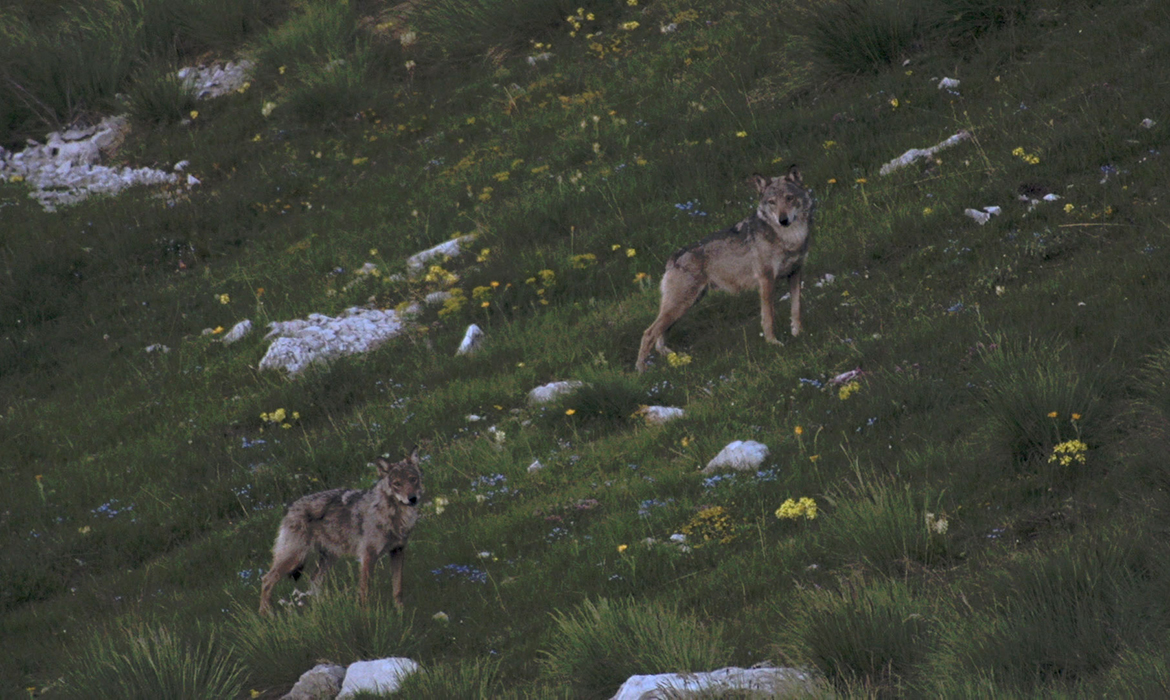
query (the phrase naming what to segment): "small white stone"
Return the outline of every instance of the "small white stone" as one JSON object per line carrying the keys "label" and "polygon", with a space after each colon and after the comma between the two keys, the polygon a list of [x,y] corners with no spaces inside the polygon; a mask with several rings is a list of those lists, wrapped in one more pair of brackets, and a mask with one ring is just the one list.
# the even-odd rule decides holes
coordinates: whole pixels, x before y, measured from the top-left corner
{"label": "small white stone", "polygon": [[722,469],[731,469],[743,471],[755,469],[763,463],[769,454],[769,448],[764,444],[754,441],[737,441],[730,443],[713,458],[701,472],[709,473]]}
{"label": "small white stone", "polygon": [[546,467],[538,460],[534,460],[527,468],[527,473],[533,474],[539,471],[544,469]]}
{"label": "small white stone", "polygon": [[253,324],[248,318],[237,323],[229,332],[225,334],[221,341],[225,345],[234,343],[240,340],[249,334],[253,329]]}
{"label": "small white stone", "polygon": [[409,658],[396,657],[377,660],[354,662],[348,666],[342,688],[337,700],[351,697],[360,692],[383,694],[391,693],[397,690],[405,677],[420,670],[419,664]]}
{"label": "small white stone", "polygon": [[474,353],[482,345],[485,335],[478,325],[472,323],[467,329],[463,338],[456,352],[457,355],[468,355]]}
{"label": "small white stone", "polygon": [[645,406],[636,413],[642,416],[647,423],[655,425],[662,425],[670,421],[684,417],[685,413],[683,409],[675,407],[656,406]]}
{"label": "small white stone", "polygon": [[573,392],[585,385],[583,382],[576,380],[568,380],[549,383],[535,388],[529,392],[527,399],[528,405],[537,405],[550,402],[559,397]]}

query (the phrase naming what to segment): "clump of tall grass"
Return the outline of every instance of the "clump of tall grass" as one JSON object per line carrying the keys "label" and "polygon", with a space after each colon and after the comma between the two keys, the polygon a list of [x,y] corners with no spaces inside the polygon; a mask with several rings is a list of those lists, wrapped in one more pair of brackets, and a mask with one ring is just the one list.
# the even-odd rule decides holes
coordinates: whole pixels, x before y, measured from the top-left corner
{"label": "clump of tall grass", "polygon": [[96,636],[84,653],[74,661],[73,669],[66,678],[62,689],[64,697],[91,700],[155,700],[159,698],[174,698],[180,700],[217,700],[239,696],[242,691],[245,672],[239,661],[232,657],[213,633],[203,642],[193,644],[163,626],[150,627],[143,625]]}
{"label": "clump of tall grass", "polygon": [[990,31],[1007,27],[1017,26],[1025,22],[1032,12],[1034,0],[941,0],[939,7],[941,28],[948,34],[956,38],[976,37]]}
{"label": "clump of tall grass", "polygon": [[[133,71],[138,55],[137,35],[132,14],[120,3],[106,2],[80,6],[69,11],[51,27],[43,28],[24,23],[12,23],[0,30],[0,42],[6,46],[0,50],[0,122],[0,128],[39,126],[57,128],[87,116],[109,111],[116,106],[115,96]],[[10,134],[0,133],[0,141],[8,140]]]}
{"label": "clump of tall grass", "polygon": [[843,554],[850,559],[887,574],[903,573],[909,564],[935,565],[949,557],[948,520],[939,508],[930,506],[928,497],[915,495],[909,484],[896,484],[889,480],[863,476],[858,472],[856,482],[842,488],[835,494],[836,507],[822,519],[819,535],[827,553]]}
{"label": "clump of tall grass", "polygon": [[1066,348],[1037,340],[1024,342],[1001,342],[988,347],[982,354],[984,379],[983,404],[990,418],[991,430],[990,450],[998,456],[1018,466],[1034,461],[1047,462],[1058,444],[1078,440],[1091,445],[1100,432],[1102,395],[1106,384],[1101,370],[1083,370],[1065,359]]}
{"label": "clump of tall grass", "polygon": [[[530,41],[545,41],[562,37],[568,40],[566,18],[575,14],[580,5],[570,0],[439,0],[420,5],[412,19],[420,31],[427,53],[450,60],[463,61],[487,58],[489,50],[508,52],[527,47]],[[616,1],[592,6],[595,21],[601,24],[618,16],[621,7]]]}
{"label": "clump of tall grass", "polygon": [[422,672],[411,674],[404,679],[396,694],[418,700],[490,700],[500,697],[503,689],[499,671],[500,661],[486,658],[466,659],[455,663],[427,665]]}
{"label": "clump of tall grass", "polygon": [[173,124],[185,118],[196,106],[197,100],[190,86],[177,76],[177,71],[174,67],[165,65],[149,65],[137,72],[127,93],[129,113],[133,120],[142,124]]}
{"label": "clump of tall grass", "polygon": [[930,22],[924,5],[916,0],[833,0],[822,3],[809,3],[801,6],[805,27],[805,38],[814,57],[824,71],[831,74],[855,75],[876,72],[886,67],[900,63],[917,49]]}
{"label": "clump of tall grass", "polygon": [[306,3],[301,13],[292,17],[277,29],[261,37],[256,46],[256,54],[260,75],[276,81],[282,92],[279,104],[304,122],[325,122],[340,116],[350,115],[370,106],[386,88],[394,83],[396,72],[404,72],[399,47],[361,28],[359,14],[349,3]]}
{"label": "clump of tall grass", "polygon": [[1116,532],[1096,537],[1084,537],[1059,545],[1055,550],[1024,557],[990,583],[991,610],[972,616],[958,616],[961,622],[948,627],[937,663],[945,678],[985,671],[1004,687],[1026,689],[1050,682],[1070,683],[1091,680],[1111,670],[1125,649],[1145,642],[1149,634],[1164,628],[1166,617],[1163,595],[1166,577],[1147,540],[1136,532]]}
{"label": "clump of tall grass", "polygon": [[794,617],[785,631],[780,645],[795,657],[815,666],[839,689],[863,687],[871,692],[893,690],[907,680],[924,658],[935,627],[926,604],[914,596],[905,583],[887,580],[875,582],[847,581],[839,591],[812,589],[802,592]]}
{"label": "clump of tall grass", "polygon": [[609,698],[630,675],[710,670],[726,663],[728,659],[722,639],[724,629],[721,624],[702,625],[696,618],[659,603],[638,601],[612,601],[602,598],[596,602],[586,601],[571,611],[554,613],[554,637],[543,661],[546,674],[554,680],[571,687],[577,698]]}
{"label": "clump of tall grass", "polygon": [[386,603],[371,601],[368,607],[361,606],[355,596],[328,592],[312,597],[304,606],[277,611],[275,616],[264,616],[244,609],[235,614],[230,630],[232,642],[238,656],[245,661],[249,670],[249,682],[258,687],[291,686],[301,674],[322,659],[344,665],[358,660],[396,656],[410,656],[419,648],[420,640],[413,632],[413,619]]}

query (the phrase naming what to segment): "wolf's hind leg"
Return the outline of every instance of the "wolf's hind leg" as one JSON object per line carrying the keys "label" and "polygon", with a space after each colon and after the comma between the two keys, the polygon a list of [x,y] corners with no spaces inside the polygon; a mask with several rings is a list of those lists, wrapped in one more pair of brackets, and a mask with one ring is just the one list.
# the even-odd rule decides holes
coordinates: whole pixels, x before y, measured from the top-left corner
{"label": "wolf's hind leg", "polygon": [[664,335],[702,295],[705,285],[697,280],[687,280],[685,271],[676,273],[672,268],[666,272],[661,285],[662,291],[659,313],[656,319],[644,332],[641,342],[636,367],[638,372],[644,372],[647,367],[646,362],[652,347],[664,356],[671,352],[665,343]]}

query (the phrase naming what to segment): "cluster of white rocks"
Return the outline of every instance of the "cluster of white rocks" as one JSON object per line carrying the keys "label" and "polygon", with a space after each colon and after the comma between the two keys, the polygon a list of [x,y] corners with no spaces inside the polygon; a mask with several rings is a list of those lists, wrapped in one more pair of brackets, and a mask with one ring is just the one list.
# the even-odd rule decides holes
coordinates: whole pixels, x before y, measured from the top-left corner
{"label": "cluster of white rocks", "polygon": [[[806,697],[820,690],[818,680],[809,672],[793,668],[761,666],[750,668],[728,667],[709,672],[636,675],[626,680],[611,700],[681,700],[727,694],[765,698]],[[391,694],[399,690],[404,680],[414,673],[425,672],[417,662],[403,656],[384,659],[354,662],[347,667],[333,664],[320,664],[303,674],[290,692],[283,696],[282,700],[344,700],[360,693]]]}
{"label": "cluster of white rocks", "polygon": [[[291,376],[298,375],[311,365],[317,363],[326,363],[339,357],[370,352],[403,331],[407,322],[397,311],[352,307],[335,317],[314,313],[303,319],[272,322],[265,339],[275,339],[259,364],[259,369],[283,369]],[[418,312],[418,307],[413,305],[405,311],[407,315]]]}
{"label": "cluster of white rocks", "polygon": [[51,132],[43,145],[30,140],[27,149],[16,153],[0,148],[0,180],[10,182],[26,182],[32,189],[29,196],[39,202],[46,211],[53,212],[59,207],[75,204],[95,194],[115,195],[127,188],[138,185],[184,185],[189,188],[201,183],[193,175],[181,176],[186,160],[176,164],[170,171],[151,168],[112,167],[100,164],[102,158],[111,155],[124,140],[129,128],[126,116],[107,117],[95,126]]}
{"label": "cluster of white rocks", "polygon": [[177,77],[190,89],[197,99],[209,99],[222,96],[231,92],[246,88],[254,69],[254,64],[245,58],[237,61],[215,62],[207,66],[194,66],[181,68],[177,73]]}

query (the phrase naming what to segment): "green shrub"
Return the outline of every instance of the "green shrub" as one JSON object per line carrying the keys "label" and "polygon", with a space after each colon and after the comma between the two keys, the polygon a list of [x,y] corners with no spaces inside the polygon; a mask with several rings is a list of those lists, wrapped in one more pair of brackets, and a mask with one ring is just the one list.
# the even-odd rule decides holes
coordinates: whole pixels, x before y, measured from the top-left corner
{"label": "green shrub", "polygon": [[662,604],[630,600],[613,602],[603,598],[596,603],[587,600],[569,613],[558,612],[553,615],[556,628],[550,650],[545,653],[544,665],[547,674],[555,680],[570,686],[578,698],[609,698],[630,675],[709,670],[727,663],[726,651],[722,642],[723,628],[721,624],[705,626],[694,618]]}
{"label": "green shrub", "polygon": [[896,581],[884,581],[867,584],[857,580],[846,583],[841,591],[807,590],[801,594],[794,618],[780,643],[798,658],[816,666],[830,682],[841,689],[858,686],[871,690],[889,690],[906,680],[923,660],[933,634],[934,624],[927,616],[927,605],[914,597],[906,585]]}
{"label": "green shrub", "polygon": [[63,694],[67,697],[91,700],[156,700],[160,698],[173,698],[177,700],[220,700],[239,696],[243,689],[244,671],[240,664],[223,649],[213,634],[205,642],[192,645],[166,628],[138,626],[109,634],[97,634],[85,653],[75,661],[73,670],[66,678]]}
{"label": "green shrub", "polygon": [[371,601],[368,607],[362,607],[355,596],[327,591],[321,595],[312,597],[304,606],[279,611],[271,617],[244,610],[236,612],[231,629],[232,640],[237,654],[248,664],[250,683],[257,687],[290,687],[302,673],[323,659],[343,665],[359,660],[392,656],[410,656],[418,649],[419,640],[412,630],[412,619],[387,603]]}

